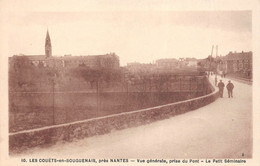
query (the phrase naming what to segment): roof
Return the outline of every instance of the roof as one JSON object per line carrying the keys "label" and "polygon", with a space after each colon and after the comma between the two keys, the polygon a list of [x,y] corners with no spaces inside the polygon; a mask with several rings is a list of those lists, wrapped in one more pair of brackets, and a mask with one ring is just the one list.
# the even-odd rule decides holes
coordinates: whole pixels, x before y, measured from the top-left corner
{"label": "roof", "polygon": [[174,62],[178,62],[178,60],[174,58],[170,58],[172,59],[160,59],[156,60],[156,63],[166,62],[167,63]]}
{"label": "roof", "polygon": [[120,58],[115,54],[105,54],[101,55],[86,55],[74,56],[66,55],[59,58],[61,58],[65,60],[75,60],[90,59],[96,59],[97,57],[104,58],[112,58],[110,57]]}
{"label": "roof", "polygon": [[250,51],[251,52],[246,52],[234,53],[230,52],[229,54],[224,57],[224,60],[233,60],[248,59],[252,59],[252,52]]}
{"label": "roof", "polygon": [[88,55],[72,56],[66,56],[68,55],[62,56],[54,56],[48,57],[45,55],[26,55],[20,54],[22,55],[14,55],[17,56],[24,56],[28,58],[28,59],[32,61],[36,61],[49,60],[54,59],[71,60],[77,60],[92,59],[96,59],[98,57],[102,57],[102,58],[106,57],[108,58],[113,57],[120,58],[115,54],[111,54],[95,55]]}
{"label": "roof", "polygon": [[33,61],[34,60],[46,60],[47,56],[46,58],[46,55],[26,55],[26,56],[28,59]]}

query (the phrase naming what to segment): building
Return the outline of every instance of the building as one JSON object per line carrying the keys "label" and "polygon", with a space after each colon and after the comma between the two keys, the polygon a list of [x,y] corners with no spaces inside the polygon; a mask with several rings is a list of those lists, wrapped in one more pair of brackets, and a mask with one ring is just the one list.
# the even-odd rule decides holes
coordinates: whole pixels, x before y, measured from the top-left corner
{"label": "building", "polygon": [[[115,53],[112,53],[100,55],[88,55],[74,56],[70,55],[58,56],[52,56],[52,48],[50,36],[48,30],[47,31],[47,32],[45,40],[45,55],[15,55],[12,57],[22,56],[26,58],[29,62],[29,64],[39,67],[46,67],[67,68],[74,67],[83,66],[91,68],[119,68],[120,65],[119,58]],[[17,58],[10,58],[10,62],[9,60],[10,65],[14,65],[17,63],[21,63],[21,61],[17,61],[16,62]]]}
{"label": "building", "polygon": [[198,60],[195,58],[186,58],[185,60],[187,63],[188,68],[189,67],[193,67],[197,68],[197,66]]}
{"label": "building", "polygon": [[239,53],[233,52],[228,52],[230,53],[223,57],[222,57],[220,62],[219,63],[218,70],[221,71],[226,72],[224,73],[231,74],[238,73],[243,74],[247,77],[252,77],[252,52],[243,52],[243,51]]}
{"label": "building", "polygon": [[108,53],[110,54],[98,55],[90,55],[86,56],[80,55],[82,56],[76,56],[66,55],[62,57],[57,58],[55,61],[58,62],[54,65],[58,66],[63,67],[69,68],[67,67],[72,67],[85,66],[91,68],[119,68],[119,57],[114,53]]}
{"label": "building", "polygon": [[192,67],[196,68],[197,67],[197,63],[198,63],[197,59],[193,58],[179,58],[178,60],[174,58],[170,58],[172,59],[158,59],[156,62],[157,67],[161,69],[173,69],[187,67]]}
{"label": "building", "polygon": [[52,55],[52,49],[51,42],[48,30],[47,31],[45,42],[45,56],[47,57],[51,57]]}
{"label": "building", "polygon": [[179,61],[177,59],[171,58],[173,59],[160,59],[156,60],[156,64],[158,68],[176,68],[178,65]]}

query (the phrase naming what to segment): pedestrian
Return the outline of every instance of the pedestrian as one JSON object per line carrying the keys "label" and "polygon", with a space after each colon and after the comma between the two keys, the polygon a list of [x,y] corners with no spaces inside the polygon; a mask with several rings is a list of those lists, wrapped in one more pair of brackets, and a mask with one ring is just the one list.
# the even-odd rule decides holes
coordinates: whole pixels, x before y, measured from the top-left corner
{"label": "pedestrian", "polygon": [[217,86],[217,76],[215,76],[215,86]]}
{"label": "pedestrian", "polygon": [[221,98],[223,98],[223,93],[225,85],[222,81],[221,79],[219,83],[218,82],[219,93]]}
{"label": "pedestrian", "polygon": [[233,83],[231,83],[230,79],[229,82],[226,87],[228,91],[228,95],[229,99],[231,96],[233,99],[233,91],[234,87]]}

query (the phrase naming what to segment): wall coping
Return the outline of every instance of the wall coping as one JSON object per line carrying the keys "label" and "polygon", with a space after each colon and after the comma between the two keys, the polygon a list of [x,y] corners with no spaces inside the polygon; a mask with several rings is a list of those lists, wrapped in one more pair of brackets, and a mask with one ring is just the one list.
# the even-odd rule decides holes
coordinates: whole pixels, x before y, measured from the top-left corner
{"label": "wall coping", "polygon": [[141,109],[133,111],[126,112],[110,115],[99,117],[94,118],[90,119],[83,120],[71,122],[63,124],[60,124],[49,126],[33,129],[20,131],[16,132],[13,132],[9,133],[9,137],[10,136],[27,133],[40,131],[43,130],[55,128],[72,125],[75,124],[83,123],[97,120],[109,118],[125,115],[130,114],[138,113],[150,110],[163,108],[164,107],[172,106],[189,102],[202,99],[214,95],[218,92],[209,80],[208,80],[210,84],[213,88],[213,92],[212,92],[209,94],[202,96],[186,100],[181,101],[158,106]]}

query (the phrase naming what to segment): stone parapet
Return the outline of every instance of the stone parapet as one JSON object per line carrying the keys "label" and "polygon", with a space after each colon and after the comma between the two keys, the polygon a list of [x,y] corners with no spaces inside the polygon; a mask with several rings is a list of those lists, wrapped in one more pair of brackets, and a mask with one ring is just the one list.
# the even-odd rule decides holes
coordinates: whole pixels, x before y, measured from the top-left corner
{"label": "stone parapet", "polygon": [[29,130],[13,133],[9,133],[9,149],[11,154],[18,153],[30,148],[43,145],[45,146],[54,144],[59,141],[72,141],[76,139],[80,139],[96,135],[100,135],[108,133],[114,130],[119,130],[131,127],[134,127],[151,123],[156,121],[165,119],[181,114],[194,110],[209,104],[215,101],[219,97],[218,91],[215,90],[212,85],[208,82],[209,86],[207,88],[214,90],[210,94],[195,98],[187,100],[149,108],[128,112],[111,115],[102,117],[79,121],[63,124],[45,127]]}

